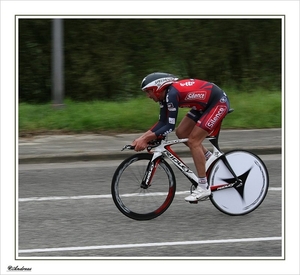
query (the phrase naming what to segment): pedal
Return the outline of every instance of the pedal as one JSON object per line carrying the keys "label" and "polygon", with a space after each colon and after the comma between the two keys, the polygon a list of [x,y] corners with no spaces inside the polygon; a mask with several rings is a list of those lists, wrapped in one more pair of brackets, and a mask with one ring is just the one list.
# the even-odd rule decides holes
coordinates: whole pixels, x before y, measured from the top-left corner
{"label": "pedal", "polygon": [[199,200],[200,201],[205,201],[210,200],[210,196],[208,196],[204,198]]}
{"label": "pedal", "polygon": [[197,201],[189,201],[190,204],[198,204],[198,202],[202,202],[205,201],[210,200],[210,196],[209,196],[207,197],[206,197]]}

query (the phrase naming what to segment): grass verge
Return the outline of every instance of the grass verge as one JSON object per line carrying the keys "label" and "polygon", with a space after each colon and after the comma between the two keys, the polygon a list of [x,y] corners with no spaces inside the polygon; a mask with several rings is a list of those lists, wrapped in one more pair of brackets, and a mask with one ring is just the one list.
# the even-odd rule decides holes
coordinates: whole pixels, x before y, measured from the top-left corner
{"label": "grass verge", "polygon": [[[106,102],[107,101],[76,102],[66,99],[64,102],[65,106],[59,109],[53,108],[51,103],[45,104],[33,105],[25,103],[20,103],[18,107],[18,116],[19,136],[23,136],[28,134],[53,133],[84,133],[88,132],[95,133],[125,133],[142,132],[146,130],[156,122],[158,118],[159,108],[158,104],[144,97],[140,97],[127,101],[123,100]],[[258,91],[253,93],[237,92],[233,92],[227,93],[230,99],[231,107],[235,111],[226,117],[223,123],[223,129],[242,129],[281,128],[281,115],[282,101],[280,92]],[[178,122],[187,113],[188,109],[180,109],[178,118]]]}

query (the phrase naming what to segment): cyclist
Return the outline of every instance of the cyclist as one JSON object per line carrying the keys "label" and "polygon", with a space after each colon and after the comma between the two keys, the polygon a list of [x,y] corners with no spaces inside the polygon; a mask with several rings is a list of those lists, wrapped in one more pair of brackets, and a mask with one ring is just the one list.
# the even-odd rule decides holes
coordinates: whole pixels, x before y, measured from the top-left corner
{"label": "cyclist", "polygon": [[147,96],[160,104],[160,113],[158,122],[154,125],[146,132],[132,143],[136,151],[141,151],[145,149],[150,141],[165,136],[174,130],[176,124],[178,112],[178,108],[182,107],[191,108],[187,114],[182,120],[176,130],[176,134],[178,138],[188,138],[187,145],[190,149],[199,179],[197,188],[188,196],[184,199],[188,202],[193,202],[206,199],[211,193],[207,183],[205,163],[211,154],[202,144],[203,140],[216,128],[229,111],[229,100],[225,92],[213,83],[198,79],[184,79],[180,80],[174,75],[168,73],[156,72],[148,75],[142,80],[141,87],[142,91],[146,92]]}

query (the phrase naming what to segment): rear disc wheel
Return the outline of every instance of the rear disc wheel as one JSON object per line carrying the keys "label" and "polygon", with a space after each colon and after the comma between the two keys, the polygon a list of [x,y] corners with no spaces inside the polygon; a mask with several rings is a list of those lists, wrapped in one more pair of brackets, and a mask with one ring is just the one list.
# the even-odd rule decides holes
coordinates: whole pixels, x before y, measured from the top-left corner
{"label": "rear disc wheel", "polygon": [[215,207],[224,213],[231,215],[242,215],[250,213],[258,207],[264,200],[268,191],[269,183],[269,178],[268,171],[264,163],[257,155],[245,150],[234,150],[224,154],[233,170],[242,183],[230,188],[222,189],[220,186],[219,190],[213,191],[218,186],[235,183],[235,179],[223,162],[221,158],[215,162],[210,170],[208,177],[208,183],[212,190],[211,201]]}

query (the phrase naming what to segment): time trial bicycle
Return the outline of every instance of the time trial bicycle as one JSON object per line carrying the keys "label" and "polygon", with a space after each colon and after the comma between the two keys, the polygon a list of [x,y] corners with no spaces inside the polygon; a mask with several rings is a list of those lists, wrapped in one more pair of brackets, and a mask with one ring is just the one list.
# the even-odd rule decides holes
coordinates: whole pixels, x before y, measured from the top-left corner
{"label": "time trial bicycle", "polygon": [[[130,218],[137,220],[149,220],[157,217],[166,211],[171,204],[174,198],[176,190],[176,179],[173,171],[167,160],[174,164],[187,178],[192,184],[190,190],[191,193],[197,185],[197,176],[180,158],[173,150],[170,146],[187,142],[188,138],[172,140],[161,139],[150,142],[147,148],[148,153],[137,153],[124,160],[117,168],[113,176],[111,186],[111,191],[113,200],[117,208],[125,215]],[[264,200],[268,191],[269,183],[269,177],[267,168],[263,161],[255,154],[246,150],[233,150],[223,153],[219,147],[218,141],[221,127],[221,123],[207,138],[213,146],[212,155],[206,163],[206,170],[208,182],[211,192],[209,199],[216,208],[222,212],[229,215],[244,215],[249,213],[256,209]],[[130,145],[125,145],[122,150],[128,149],[131,150],[135,148]]]}

